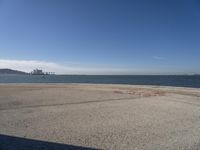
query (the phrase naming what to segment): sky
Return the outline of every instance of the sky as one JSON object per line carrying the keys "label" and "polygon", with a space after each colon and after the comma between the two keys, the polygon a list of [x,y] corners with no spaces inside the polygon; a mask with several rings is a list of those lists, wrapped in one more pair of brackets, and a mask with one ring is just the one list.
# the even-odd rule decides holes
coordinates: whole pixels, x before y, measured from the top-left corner
{"label": "sky", "polygon": [[0,68],[9,68],[29,72],[36,67],[46,71],[56,72],[58,74],[195,74],[200,73],[200,0],[0,0]]}

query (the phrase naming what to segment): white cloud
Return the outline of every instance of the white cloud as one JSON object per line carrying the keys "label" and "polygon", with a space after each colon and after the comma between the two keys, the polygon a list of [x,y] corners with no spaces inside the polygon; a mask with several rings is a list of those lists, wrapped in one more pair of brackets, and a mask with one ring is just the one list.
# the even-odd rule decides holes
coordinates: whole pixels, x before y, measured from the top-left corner
{"label": "white cloud", "polygon": [[32,70],[37,68],[42,69],[46,72],[54,72],[57,74],[140,74],[145,71],[142,70],[138,70],[119,68],[99,68],[83,67],[81,66],[77,67],[77,66],[75,67],[71,65],[64,65],[52,62],[41,61],[35,60],[16,60],[0,59],[0,68],[8,68],[23,71],[27,72],[31,72]]}
{"label": "white cloud", "polygon": [[[147,67],[138,66],[126,68],[119,67],[121,68],[113,67],[86,67],[80,64],[79,65],[75,63],[76,64],[70,63],[65,63],[65,65],[56,63],[54,62],[41,61],[37,60],[16,60],[4,59],[0,59],[0,69],[2,68],[6,68],[23,71],[27,72],[31,72],[32,70],[37,68],[40,69],[44,70],[46,72],[54,72],[57,74],[81,74],[100,75],[122,75],[126,74],[129,75],[154,74],[172,74],[176,72],[178,72],[178,68],[175,72],[173,68],[154,68],[146,66]],[[163,58],[157,57],[159,58],[154,58],[157,59],[165,59]]]}
{"label": "white cloud", "polygon": [[37,68],[44,69],[42,70],[48,71],[52,71],[59,72],[64,69],[66,68],[62,66],[55,63],[42,61],[28,60],[10,60],[0,59],[0,68],[9,68],[23,71],[30,72],[34,69]]}

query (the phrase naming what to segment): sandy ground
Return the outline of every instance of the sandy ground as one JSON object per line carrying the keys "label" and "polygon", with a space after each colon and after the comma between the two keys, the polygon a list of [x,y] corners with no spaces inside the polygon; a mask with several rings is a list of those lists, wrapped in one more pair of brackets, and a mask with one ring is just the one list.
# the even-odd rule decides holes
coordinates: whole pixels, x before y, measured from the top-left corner
{"label": "sandy ground", "polygon": [[181,149],[190,150],[195,150],[200,149],[200,89],[167,87],[149,86],[113,85],[77,84],[0,84],[0,150],[29,149],[87,149],[96,149],[123,150],[127,149],[134,150],[140,150],[171,149],[176,150]]}

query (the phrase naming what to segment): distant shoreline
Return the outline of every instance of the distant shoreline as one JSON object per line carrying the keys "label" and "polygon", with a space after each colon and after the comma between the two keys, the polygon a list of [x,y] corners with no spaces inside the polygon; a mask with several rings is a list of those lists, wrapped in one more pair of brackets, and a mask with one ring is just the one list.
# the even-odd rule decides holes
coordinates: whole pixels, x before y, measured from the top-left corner
{"label": "distant shoreline", "polygon": [[[200,76],[200,74],[168,74],[170,75],[166,74],[159,74],[161,75],[155,74],[146,74],[148,75],[142,74],[138,75],[134,74],[133,75],[123,74],[121,75],[117,74],[109,75],[111,74],[106,75],[108,74],[36,74],[33,76],[38,76],[49,75],[64,76]],[[12,73],[13,74],[9,73],[0,73],[0,75],[34,75],[29,73],[22,74],[18,74]]]}

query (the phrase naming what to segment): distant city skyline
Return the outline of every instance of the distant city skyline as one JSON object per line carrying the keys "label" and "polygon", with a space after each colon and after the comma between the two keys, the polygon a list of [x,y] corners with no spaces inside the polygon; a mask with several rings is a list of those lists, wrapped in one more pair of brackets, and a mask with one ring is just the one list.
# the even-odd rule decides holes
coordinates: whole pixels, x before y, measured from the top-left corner
{"label": "distant city skyline", "polygon": [[108,0],[55,0],[45,0],[41,1],[37,0],[0,0],[0,68],[9,68],[29,72],[36,68],[42,69],[47,72],[54,72],[58,74],[115,74],[119,75],[124,74],[185,74],[200,74],[200,2],[197,0],[170,0],[166,1],[162,0],[122,0]]}

